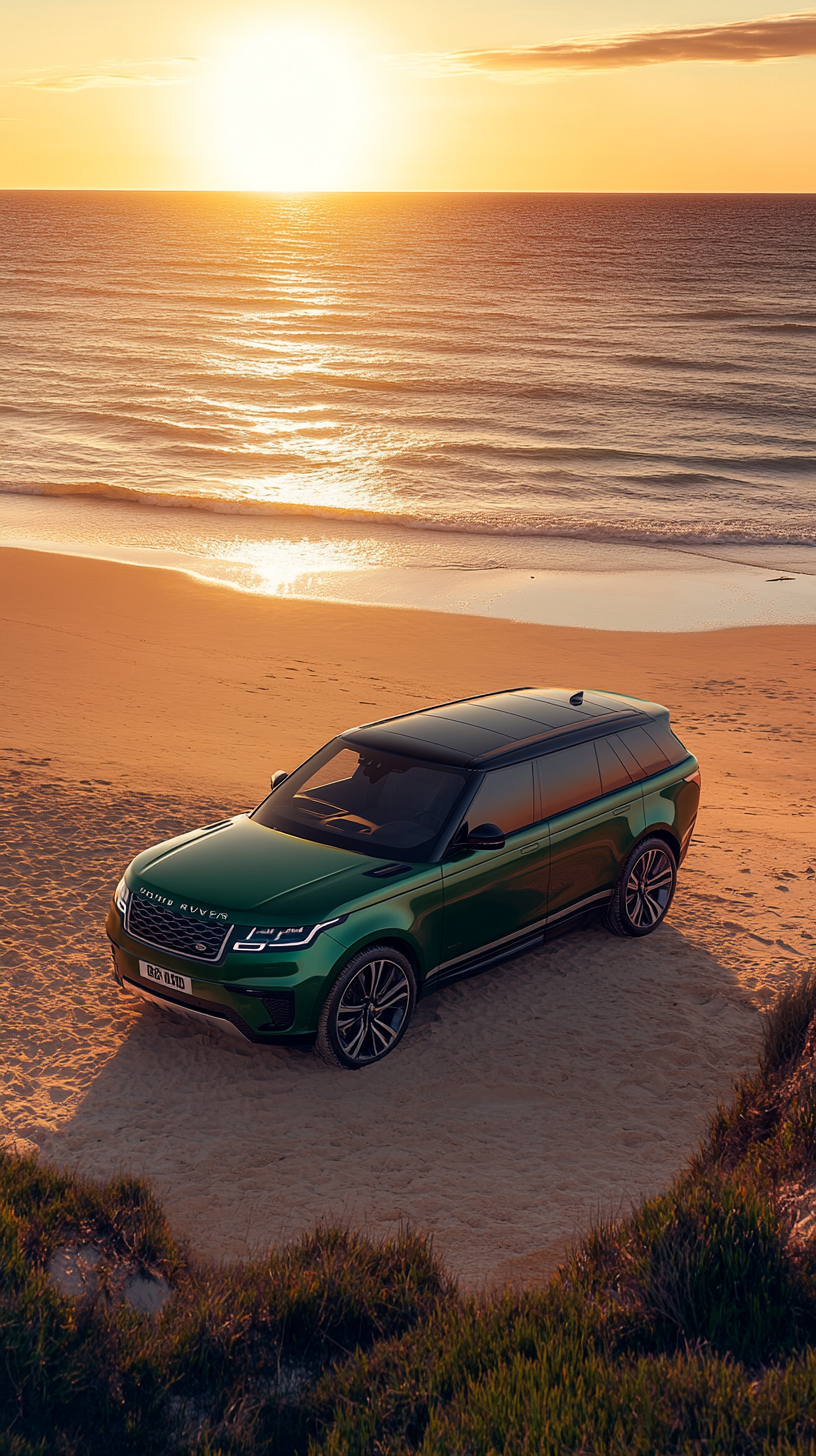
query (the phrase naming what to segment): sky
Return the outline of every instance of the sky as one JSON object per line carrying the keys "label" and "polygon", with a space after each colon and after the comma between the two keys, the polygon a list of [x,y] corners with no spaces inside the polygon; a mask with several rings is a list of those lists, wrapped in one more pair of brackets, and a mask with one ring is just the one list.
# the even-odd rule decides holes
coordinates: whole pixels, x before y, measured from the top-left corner
{"label": "sky", "polygon": [[0,75],[0,187],[51,188],[470,191],[800,192],[813,190],[816,171],[816,11],[777,11],[738,0],[390,0],[129,0],[2,0],[3,66]]}

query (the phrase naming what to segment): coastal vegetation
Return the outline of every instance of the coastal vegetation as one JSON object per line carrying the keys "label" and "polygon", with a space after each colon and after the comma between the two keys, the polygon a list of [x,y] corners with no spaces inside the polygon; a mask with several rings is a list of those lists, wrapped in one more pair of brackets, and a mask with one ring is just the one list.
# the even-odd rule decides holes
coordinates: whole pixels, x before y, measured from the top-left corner
{"label": "coastal vegetation", "polygon": [[[11,1456],[176,1456],[296,1456],[490,1456],[494,1453],[727,1453],[816,1452],[816,972],[783,993],[767,1016],[760,1065],[736,1085],[733,1102],[716,1110],[705,1142],[668,1190],[623,1219],[598,1223],[544,1289],[476,1297],[459,1292],[424,1237],[410,1231],[378,1244],[347,1230],[323,1228],[262,1259],[223,1267],[205,1262],[172,1238],[160,1206],[144,1182],[121,1177],[101,1186],[10,1153],[0,1153],[1,1452]],[[93,1251],[92,1269],[80,1294],[61,1294],[53,1273],[64,1251]],[[152,1314],[122,1294],[130,1285],[173,1292]]]}

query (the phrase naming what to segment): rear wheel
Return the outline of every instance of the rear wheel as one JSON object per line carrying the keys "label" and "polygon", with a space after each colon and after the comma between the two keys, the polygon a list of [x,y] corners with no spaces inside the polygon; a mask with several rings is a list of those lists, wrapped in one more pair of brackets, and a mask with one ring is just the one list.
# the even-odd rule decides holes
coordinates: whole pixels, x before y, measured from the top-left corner
{"label": "rear wheel", "polygon": [[663,921],[671,904],[676,886],[676,858],[670,846],[662,839],[650,838],[636,845],[624,863],[613,893],[606,919],[608,928],[620,936],[642,937],[654,931]]}
{"label": "rear wheel", "polygon": [[319,1020],[315,1049],[320,1057],[330,1064],[356,1070],[382,1059],[398,1044],[405,1032],[415,1005],[417,988],[415,974],[407,957],[391,947],[375,945],[357,954],[344,969],[328,996]]}

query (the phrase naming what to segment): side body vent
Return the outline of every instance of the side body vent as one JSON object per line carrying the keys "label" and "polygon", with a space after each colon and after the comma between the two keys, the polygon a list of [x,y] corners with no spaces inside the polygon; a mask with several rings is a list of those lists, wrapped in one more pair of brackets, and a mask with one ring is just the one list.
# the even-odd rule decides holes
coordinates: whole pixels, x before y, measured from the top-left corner
{"label": "side body vent", "polygon": [[276,993],[262,996],[262,1003],[269,1017],[269,1021],[261,1025],[259,1030],[266,1031],[286,1031],[293,1025],[295,1010],[295,1000],[293,991],[281,991]]}

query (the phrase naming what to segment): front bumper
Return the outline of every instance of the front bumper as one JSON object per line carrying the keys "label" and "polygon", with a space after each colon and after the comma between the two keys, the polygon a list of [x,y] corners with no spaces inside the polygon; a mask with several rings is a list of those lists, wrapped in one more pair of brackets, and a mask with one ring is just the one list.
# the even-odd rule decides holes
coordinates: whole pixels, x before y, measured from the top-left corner
{"label": "front bumper", "polygon": [[239,1014],[226,1007],[215,1007],[211,1001],[152,987],[147,987],[143,981],[136,982],[130,975],[123,972],[121,961],[128,971],[127,960],[120,948],[111,943],[115,979],[122,990],[183,1018],[208,1025],[214,1029],[252,1041],[267,1040],[252,1029]]}
{"label": "front bumper", "polygon": [[[259,964],[260,957],[227,956],[224,965],[203,965],[186,961],[133,940],[126,931],[118,910],[112,903],[106,922],[106,932],[111,943],[114,975],[119,987],[175,1014],[257,1043],[300,1043],[314,1037],[325,993],[347,952],[325,932],[294,959],[289,956],[264,957],[265,964]],[[188,980],[190,991],[143,978],[139,961]]]}

